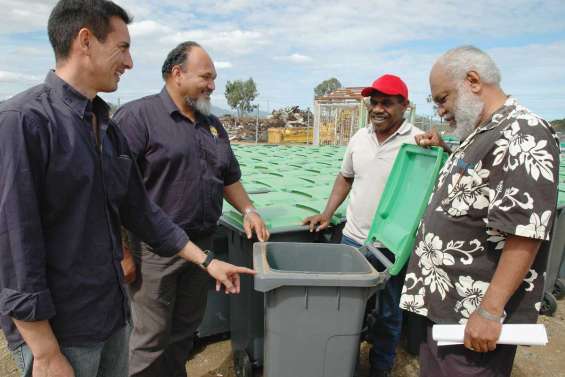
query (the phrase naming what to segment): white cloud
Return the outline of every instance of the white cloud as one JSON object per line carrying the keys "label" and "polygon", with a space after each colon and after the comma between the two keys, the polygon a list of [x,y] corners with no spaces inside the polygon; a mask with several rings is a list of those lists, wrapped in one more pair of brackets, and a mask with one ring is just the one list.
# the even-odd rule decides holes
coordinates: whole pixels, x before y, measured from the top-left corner
{"label": "white cloud", "polygon": [[223,69],[232,68],[233,66],[231,62],[225,61],[218,61],[214,63],[216,69]]}
{"label": "white cloud", "polygon": [[[135,21],[130,27],[135,68],[122,79],[118,92],[109,95],[124,101],[157,91],[162,87],[160,68],[169,50],[185,40],[194,40],[202,44],[214,59],[218,70],[217,92],[222,93],[226,80],[254,78],[261,94],[258,100],[264,106],[311,105],[313,89],[318,83],[335,76],[346,86],[361,86],[370,84],[377,76],[387,72],[399,74],[408,84],[411,98],[422,114],[432,113],[424,98],[429,94],[428,75],[431,65],[440,53],[450,47],[470,43],[486,49],[501,67],[504,88],[533,110],[547,117],[563,117],[565,106],[565,72],[562,68],[565,57],[565,8],[562,0],[544,0],[542,4],[528,0],[513,0],[511,5],[484,0],[469,2],[463,7],[457,2],[446,0],[406,0],[401,3],[382,0],[355,0],[348,2],[334,2],[329,7],[327,1],[233,0],[216,1],[192,0],[114,0],[134,16]],[[22,80],[17,71],[41,78],[53,63],[53,56],[46,35],[47,16],[57,0],[0,0],[0,9],[4,10],[0,27],[0,72],[10,72],[1,74],[0,96],[9,96],[30,86],[31,81]]]}
{"label": "white cloud", "polygon": [[0,71],[0,82],[5,83],[17,83],[23,81],[30,83],[39,82],[42,80],[42,77],[14,72],[4,71]]}
{"label": "white cloud", "polygon": [[46,26],[48,17],[52,8],[57,0],[31,0],[27,1],[13,0],[0,0],[0,9],[2,9],[2,21],[0,24],[0,34],[19,32],[26,32],[40,30],[46,30]]}
{"label": "white cloud", "polygon": [[52,50],[49,48],[42,48],[32,47],[18,46],[13,50],[13,54],[17,55],[18,59],[25,58],[34,58],[43,57],[46,55],[50,57],[52,56]]}
{"label": "white cloud", "polygon": [[249,53],[256,50],[256,49],[269,43],[268,37],[261,32],[244,30],[236,29],[238,30],[201,30],[183,31],[165,36],[160,39],[162,43],[173,43],[177,44],[188,40],[192,40],[196,41],[206,48],[238,55]]}
{"label": "white cloud", "polygon": [[144,20],[139,22],[133,22],[129,27],[129,31],[132,38],[143,37],[154,35],[160,35],[164,33],[170,33],[172,29],[153,20]]}
{"label": "white cloud", "polygon": [[313,60],[311,57],[304,55],[296,53],[286,56],[278,56],[274,57],[275,60],[286,61],[299,64],[311,62]]}

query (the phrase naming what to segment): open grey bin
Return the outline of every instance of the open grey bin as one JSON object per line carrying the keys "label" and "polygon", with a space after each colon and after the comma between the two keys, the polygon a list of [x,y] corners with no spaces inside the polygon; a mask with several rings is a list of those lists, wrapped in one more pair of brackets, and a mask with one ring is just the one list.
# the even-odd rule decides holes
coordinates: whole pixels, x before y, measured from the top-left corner
{"label": "open grey bin", "polygon": [[540,314],[545,315],[553,315],[557,308],[557,300],[561,298],[565,295],[565,281],[560,274],[560,268],[562,264],[565,252],[565,205],[558,205],[555,221],[553,227],[551,239],[549,245],[542,245],[542,247],[549,247],[545,279],[544,294],[540,310]]}
{"label": "open grey bin", "polygon": [[253,255],[254,267],[257,272],[254,278],[256,291],[265,292],[264,377],[294,377],[298,376],[321,377],[351,377],[355,368],[367,299],[378,289],[384,285],[385,277],[378,273],[354,247],[337,244],[326,244],[270,242],[266,243],[255,243]]}

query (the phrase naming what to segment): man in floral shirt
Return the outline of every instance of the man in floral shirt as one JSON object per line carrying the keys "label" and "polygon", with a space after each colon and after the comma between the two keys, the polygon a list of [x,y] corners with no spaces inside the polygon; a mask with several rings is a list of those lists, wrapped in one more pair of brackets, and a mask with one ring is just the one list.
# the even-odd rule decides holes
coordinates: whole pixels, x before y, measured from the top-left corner
{"label": "man in floral shirt", "polygon": [[[492,59],[478,48],[465,46],[448,51],[436,61],[430,74],[430,84],[433,98],[438,107],[438,113],[454,126],[462,141],[461,145],[453,152],[443,169],[417,234],[416,247],[408,268],[400,304],[401,308],[427,317],[429,321],[427,340],[420,348],[421,376],[510,376],[516,348],[510,345],[495,345],[501,331],[501,323],[536,323],[543,290],[547,248],[541,247],[543,241],[549,240],[556,207],[559,149],[555,133],[548,123],[505,94],[500,87],[500,73]],[[464,346],[438,346],[431,338],[432,323],[451,324],[466,324]],[[416,138],[420,145],[442,145],[441,139],[435,131]]]}

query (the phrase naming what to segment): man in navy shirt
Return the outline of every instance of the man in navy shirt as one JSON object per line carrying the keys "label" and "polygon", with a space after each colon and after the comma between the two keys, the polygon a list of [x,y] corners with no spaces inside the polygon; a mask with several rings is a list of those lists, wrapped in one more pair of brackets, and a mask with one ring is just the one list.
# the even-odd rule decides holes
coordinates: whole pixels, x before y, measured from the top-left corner
{"label": "man in navy shirt", "polygon": [[48,24],[49,38],[56,55],[56,70],[48,73],[45,82],[20,94],[0,105],[0,270],[0,321],[6,337],[24,376],[109,376],[122,377],[127,375],[127,300],[122,284],[120,224],[139,235],[161,256],[177,255],[203,267],[231,293],[239,291],[239,274],[253,271],[211,259],[149,199],[125,138],[108,116],[108,106],[96,93],[115,91],[121,75],[133,65],[129,50],[130,42],[127,25],[131,21],[126,12],[109,0],[60,0],[52,11]]}
{"label": "man in navy shirt", "polygon": [[[231,148],[227,133],[218,119],[210,113],[210,96],[215,88],[216,71],[209,55],[197,43],[188,41],[180,44],[169,53],[162,67],[162,74],[165,84],[161,92],[129,103],[120,108],[114,118],[127,139],[140,169],[149,196],[180,226],[190,235],[192,240],[203,249],[210,248],[218,219],[221,215],[223,197],[244,214],[244,226],[249,238],[254,230],[261,242],[269,237],[264,223],[253,207],[240,181],[241,175],[239,165]],[[204,315],[207,295],[207,275],[193,265],[176,256],[159,256],[152,253],[149,245],[137,242],[137,237],[130,236],[135,263],[125,263],[130,266],[139,266],[138,277],[130,286],[133,326],[130,342],[130,377],[186,376],[185,366],[193,346],[194,334]]]}

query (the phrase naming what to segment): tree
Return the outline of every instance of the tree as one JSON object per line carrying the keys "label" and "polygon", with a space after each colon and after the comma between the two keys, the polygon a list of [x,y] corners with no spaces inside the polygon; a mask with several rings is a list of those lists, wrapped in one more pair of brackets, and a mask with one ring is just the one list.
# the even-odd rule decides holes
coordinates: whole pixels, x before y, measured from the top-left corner
{"label": "tree", "polygon": [[239,80],[231,81],[227,81],[225,89],[225,96],[230,107],[237,110],[238,120],[246,113],[252,111],[254,107],[251,102],[259,95],[254,79],[250,78],[245,81]]}
{"label": "tree", "polygon": [[550,122],[556,131],[560,131],[561,132],[565,131],[565,118],[563,119],[553,120]]}
{"label": "tree", "polygon": [[315,87],[314,92],[316,96],[323,96],[328,94],[339,88],[343,87],[342,86],[339,80],[335,78],[331,78],[329,79],[324,81],[319,84]]}

